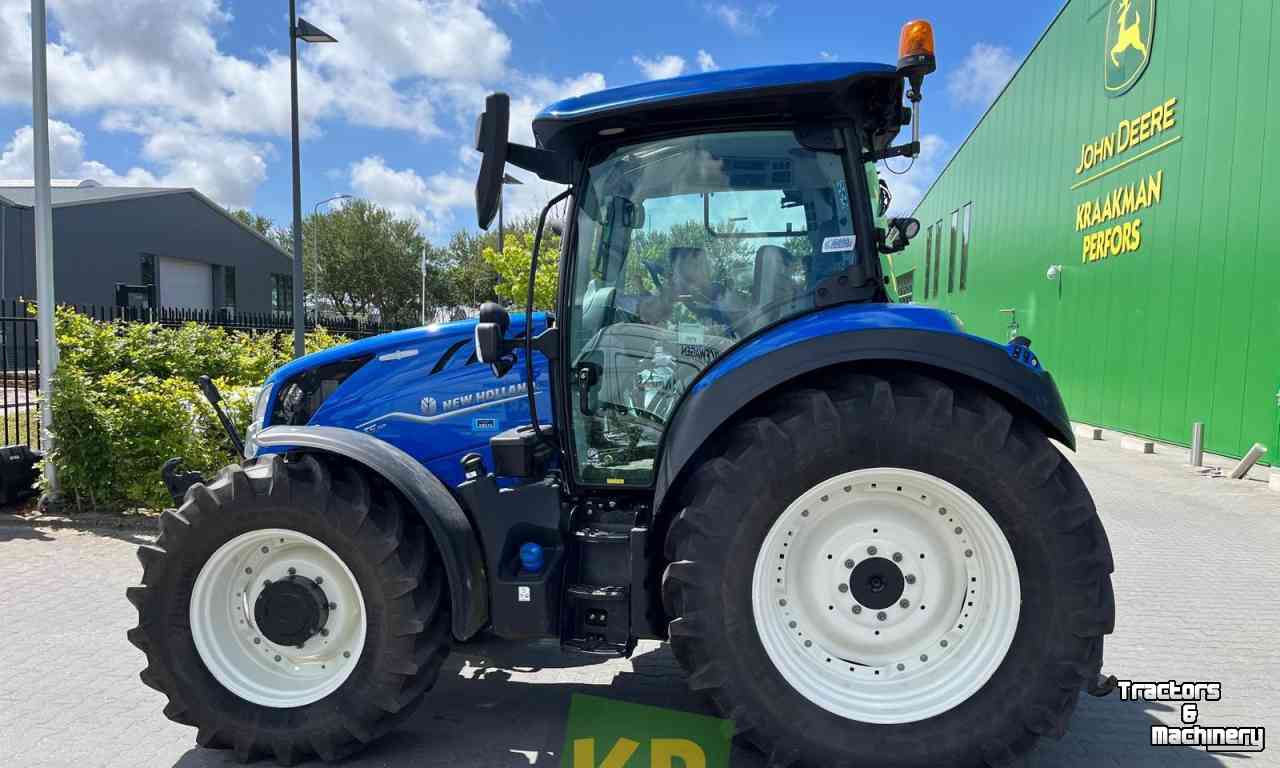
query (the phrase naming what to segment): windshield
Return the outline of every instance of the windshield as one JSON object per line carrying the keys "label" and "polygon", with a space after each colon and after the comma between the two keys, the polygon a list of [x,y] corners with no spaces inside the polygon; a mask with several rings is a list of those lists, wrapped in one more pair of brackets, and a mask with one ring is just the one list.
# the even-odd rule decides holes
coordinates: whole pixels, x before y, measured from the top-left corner
{"label": "windshield", "polygon": [[840,154],[805,149],[790,130],[703,134],[621,147],[594,165],[578,199],[576,254],[569,332],[576,379],[574,439],[579,479],[590,484],[648,484],[657,446],[678,398],[697,373],[739,340],[772,323],[813,308],[820,283],[841,274],[858,260],[843,161]]}

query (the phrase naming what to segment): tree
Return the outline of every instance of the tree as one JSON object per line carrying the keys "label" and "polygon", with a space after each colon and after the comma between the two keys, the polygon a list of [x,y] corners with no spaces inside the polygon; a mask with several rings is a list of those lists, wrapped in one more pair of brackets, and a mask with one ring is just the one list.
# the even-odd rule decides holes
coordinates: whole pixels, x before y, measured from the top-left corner
{"label": "tree", "polygon": [[[504,251],[500,253],[494,246],[486,246],[484,250],[484,261],[489,264],[501,279],[494,288],[498,295],[519,307],[526,306],[534,236],[528,227],[505,233]],[[557,289],[560,251],[560,238],[549,232],[544,232],[543,242],[540,249],[538,267],[534,282],[534,308],[539,309],[552,309],[555,305]]]}
{"label": "tree", "polygon": [[257,232],[264,237],[272,239],[275,228],[274,222],[269,218],[252,212],[246,209],[240,209],[239,208],[229,210],[230,215],[247,227]]}
{"label": "tree", "polygon": [[[405,218],[398,218],[388,210],[364,200],[356,199],[341,207],[308,216],[303,223],[305,288],[313,299],[319,297],[345,317],[364,317],[376,311],[386,323],[416,323],[421,307],[421,280],[420,261],[426,247],[428,264],[439,264],[439,249],[433,249],[418,232],[416,222]],[[438,269],[428,269],[428,304],[440,300],[442,277]],[[280,238],[291,242],[292,230],[281,230]]]}

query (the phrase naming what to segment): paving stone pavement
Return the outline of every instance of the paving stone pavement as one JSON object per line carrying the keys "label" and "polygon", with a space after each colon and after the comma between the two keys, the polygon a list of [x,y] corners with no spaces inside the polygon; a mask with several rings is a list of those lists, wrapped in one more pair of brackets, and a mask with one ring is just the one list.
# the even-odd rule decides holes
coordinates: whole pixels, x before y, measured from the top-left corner
{"label": "paving stone pavement", "polygon": [[[1117,630],[1107,644],[1107,670],[1122,677],[1145,680],[1215,680],[1223,682],[1223,701],[1203,704],[1201,722],[1210,725],[1265,725],[1274,740],[1280,731],[1280,496],[1256,480],[1232,481],[1186,468],[1183,452],[1159,445],[1153,457],[1122,451],[1114,437],[1101,443],[1085,442],[1073,459],[1095,496],[1116,555]],[[95,533],[0,526],[0,767],[53,766],[220,766],[234,763],[227,753],[194,748],[193,731],[162,717],[163,698],[137,681],[143,658],[124,638],[135,616],[123,593],[140,575],[133,548],[148,537],[121,531]],[[344,766],[558,766],[570,693],[583,692],[699,712],[708,711],[704,702],[688,692],[672,655],[659,643],[644,643],[632,659],[593,664],[586,657],[561,655],[554,644],[525,645],[489,639],[457,648],[430,697],[411,722]],[[1176,705],[1124,702],[1114,695],[1105,699],[1081,698],[1070,732],[1062,741],[1043,741],[1025,762],[1028,767],[1280,765],[1280,746],[1247,756],[1212,755],[1192,748],[1148,746],[1151,723],[1178,723]],[[749,749],[736,750],[734,768],[756,768],[765,762]]]}

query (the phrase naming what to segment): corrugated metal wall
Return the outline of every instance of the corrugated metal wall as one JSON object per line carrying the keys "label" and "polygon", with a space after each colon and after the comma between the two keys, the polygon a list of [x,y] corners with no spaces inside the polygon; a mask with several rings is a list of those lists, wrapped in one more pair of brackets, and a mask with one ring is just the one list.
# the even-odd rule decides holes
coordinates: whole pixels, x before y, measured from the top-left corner
{"label": "corrugated metal wall", "polygon": [[[976,333],[1001,340],[1009,338],[1009,309],[1059,383],[1073,419],[1185,444],[1193,421],[1206,422],[1206,449],[1238,457],[1256,440],[1268,444],[1272,463],[1280,449],[1280,54],[1280,5],[1269,0],[1158,1],[1148,68],[1131,90],[1115,98],[1104,91],[1105,39],[1115,13],[1110,0],[1071,0],[915,212],[923,227],[942,222],[939,290],[925,295],[926,230],[897,262],[899,272],[914,267],[914,301],[949,307]],[[1136,118],[1142,142],[1079,172],[1083,147],[1125,131],[1119,124]],[[973,203],[965,285],[947,289],[952,268],[959,274],[963,237],[959,232],[952,258],[949,222],[966,203]],[[1124,212],[1095,225],[1087,214],[1077,230],[1079,206],[1095,199],[1103,207],[1116,189]],[[1085,260],[1086,237],[1120,228],[1101,259]],[[1053,263],[1064,268],[1056,283],[1045,277]],[[941,56],[961,56],[939,37]],[[936,102],[945,98],[937,83],[930,89]],[[1132,8],[1145,8],[1151,0],[1132,0]],[[1162,106],[1174,98],[1171,121]]]}

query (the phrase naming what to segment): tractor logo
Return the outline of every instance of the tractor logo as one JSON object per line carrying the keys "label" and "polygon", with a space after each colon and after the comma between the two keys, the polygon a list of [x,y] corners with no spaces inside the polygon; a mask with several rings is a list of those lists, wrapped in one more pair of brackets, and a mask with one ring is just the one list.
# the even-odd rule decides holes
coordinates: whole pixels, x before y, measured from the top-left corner
{"label": "tractor logo", "polygon": [[1156,0],[1112,0],[1109,10],[1104,55],[1104,87],[1109,96],[1120,96],[1132,88],[1142,76],[1149,62],[1154,30]]}
{"label": "tractor logo", "polygon": [[432,416],[436,414],[438,410],[438,403],[436,399],[428,396],[429,397],[423,397],[420,402],[420,409],[423,416]]}

